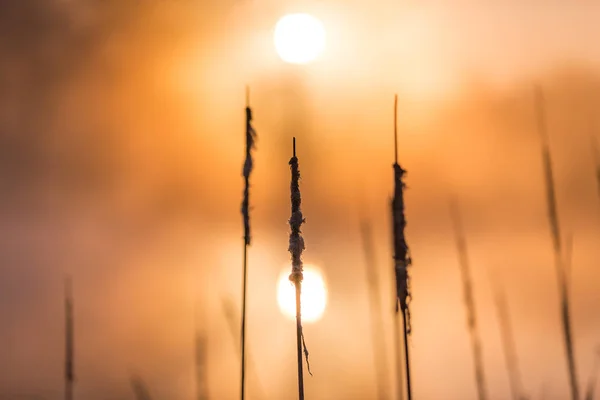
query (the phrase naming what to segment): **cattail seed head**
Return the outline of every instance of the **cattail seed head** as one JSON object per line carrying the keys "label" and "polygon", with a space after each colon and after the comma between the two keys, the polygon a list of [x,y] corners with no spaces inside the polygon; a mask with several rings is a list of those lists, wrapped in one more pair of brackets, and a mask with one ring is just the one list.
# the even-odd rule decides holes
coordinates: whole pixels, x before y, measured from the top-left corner
{"label": "cattail seed head", "polygon": [[244,226],[244,239],[246,245],[250,245],[251,241],[250,228],[249,203],[249,180],[253,167],[253,162],[251,150],[255,148],[256,133],[251,123],[252,121],[252,112],[250,107],[246,107],[246,155],[243,167],[243,175],[245,183],[244,190],[243,199],[241,207],[241,211],[243,216]]}
{"label": "cattail seed head", "polygon": [[394,163],[394,178],[395,182],[394,189],[394,197],[392,203],[394,246],[395,274],[396,279],[397,301],[396,309],[398,310],[398,302],[402,311],[407,311],[410,294],[409,287],[409,277],[407,268],[411,263],[408,246],[406,242],[405,234],[406,220],[404,210],[404,194],[405,184],[402,177],[407,173],[398,163]]}
{"label": "cattail seed head", "polygon": [[289,162],[291,173],[291,182],[290,186],[291,196],[291,216],[289,220],[289,224],[291,229],[289,241],[289,246],[288,251],[290,252],[292,261],[292,271],[289,278],[292,282],[297,283],[301,282],[303,278],[303,268],[302,253],[305,248],[304,240],[301,234],[301,226],[305,221],[301,209],[301,195],[299,186],[300,174],[298,164],[298,158],[294,155]]}

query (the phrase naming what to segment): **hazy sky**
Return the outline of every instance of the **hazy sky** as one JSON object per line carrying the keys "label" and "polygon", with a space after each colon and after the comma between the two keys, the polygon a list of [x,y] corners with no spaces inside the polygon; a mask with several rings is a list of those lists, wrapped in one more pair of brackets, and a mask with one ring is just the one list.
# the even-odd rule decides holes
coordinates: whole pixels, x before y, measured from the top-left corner
{"label": "hazy sky", "polygon": [[[544,198],[541,155],[533,115],[533,82],[544,85],[563,234],[573,234],[572,309],[580,382],[586,383],[600,337],[598,246],[600,235],[600,200],[594,176],[591,137],[600,138],[600,46],[600,2],[481,2],[319,1],[85,0],[0,0],[0,249],[4,260],[0,272],[0,398],[15,399],[29,395],[52,400],[62,394],[63,320],[63,274],[73,274],[75,292],[77,395],[88,400],[132,399],[128,376],[140,373],[157,399],[193,399],[193,332],[195,300],[199,301],[201,324],[209,334],[210,390],[213,399],[233,399],[237,397],[238,365],[235,344],[222,308],[224,298],[238,304],[241,273],[241,216],[244,85],[249,84],[259,139],[251,192],[254,243],[250,251],[249,344],[256,375],[250,374],[250,398],[295,399],[294,324],[278,312],[275,282],[288,263],[289,169],[292,135],[298,138],[308,262],[319,265],[327,279],[330,303],[322,320],[305,328],[314,376],[306,379],[307,399],[371,399],[375,394],[365,271],[359,233],[360,206],[374,227],[381,287],[389,288],[392,273],[388,200],[392,190],[392,94],[400,95],[400,161],[407,170],[407,237],[414,261],[412,269],[414,333],[411,340],[415,397],[425,400],[476,398],[459,271],[447,206],[448,197],[455,196],[461,203],[472,265],[486,371],[492,400],[510,398],[489,275],[495,273],[508,294],[525,388],[536,400],[546,386],[549,399],[565,399],[567,386],[556,283]],[[322,19],[328,32],[327,50],[319,61],[303,68],[283,65],[274,52],[271,33],[278,16],[295,11],[310,11]],[[386,346],[392,351],[391,313],[385,308]],[[389,305],[390,292],[381,290],[382,304]]]}

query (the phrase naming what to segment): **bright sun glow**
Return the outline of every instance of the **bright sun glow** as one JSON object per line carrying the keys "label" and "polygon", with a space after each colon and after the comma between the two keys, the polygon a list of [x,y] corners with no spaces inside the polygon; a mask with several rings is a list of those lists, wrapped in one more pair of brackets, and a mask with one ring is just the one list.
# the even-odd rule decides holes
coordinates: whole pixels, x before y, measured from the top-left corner
{"label": "bright sun glow", "polygon": [[290,14],[281,18],[276,25],[274,33],[274,37],[275,47],[281,59],[288,63],[297,64],[305,64],[315,59],[321,54],[325,47],[325,29],[320,20],[308,14]]}
{"label": "bright sun glow", "polygon": [[[306,322],[315,322],[323,315],[326,305],[327,297],[327,293],[324,280],[317,268],[305,264],[304,269],[304,278],[302,283],[301,304],[301,308],[302,320]],[[287,268],[280,276],[278,283],[277,298],[280,309],[284,315],[294,319],[296,314],[295,287],[289,279],[291,268]]]}

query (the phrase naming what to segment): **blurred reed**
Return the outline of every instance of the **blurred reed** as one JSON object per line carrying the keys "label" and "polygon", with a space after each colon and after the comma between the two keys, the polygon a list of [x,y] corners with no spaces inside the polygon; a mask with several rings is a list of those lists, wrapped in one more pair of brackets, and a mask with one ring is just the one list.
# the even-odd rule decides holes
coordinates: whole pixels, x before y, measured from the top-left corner
{"label": "blurred reed", "polygon": [[65,400],[71,400],[75,397],[73,392],[75,376],[74,375],[74,319],[73,304],[72,285],[71,278],[67,277],[65,280],[65,391],[64,396]]}
{"label": "blurred reed", "polygon": [[[240,351],[238,336],[238,327],[237,323],[239,320],[239,315],[232,300],[223,298],[222,301],[222,308],[236,348],[236,351]],[[246,367],[248,374],[254,375],[253,380],[254,382],[255,396],[249,396],[255,398],[264,399],[268,398],[259,378],[258,374],[258,370],[253,360],[250,352],[248,350],[246,357]],[[249,385],[250,388],[253,387]]]}
{"label": "blurred reed", "polygon": [[495,304],[499,321],[500,331],[505,359],[508,372],[509,381],[513,400],[528,400],[524,393],[515,340],[508,305],[505,294],[497,279],[492,279],[492,285],[494,296]]}
{"label": "blurred reed", "polygon": [[[405,185],[402,179],[407,172],[398,164],[398,143],[397,120],[398,99],[397,94],[394,99],[394,148],[395,160],[393,165],[394,175],[394,196],[391,204],[392,208],[393,238],[395,283],[395,306],[396,316],[398,316],[398,311],[401,310],[403,328],[402,333],[404,344],[404,366],[407,396],[408,400],[412,400],[412,395],[408,338],[411,332],[410,313],[409,307],[410,295],[408,268],[412,263],[405,237],[406,218],[404,212],[405,207],[404,194]],[[397,378],[398,399],[403,399],[402,369],[400,337],[400,333],[396,331],[394,336],[396,340]],[[399,329],[399,321],[394,321],[396,330]]]}
{"label": "blurred reed", "polygon": [[197,400],[208,400],[209,396],[207,373],[208,369],[208,339],[206,331],[206,325],[207,321],[206,318],[200,318],[197,304],[195,315],[195,330],[194,334],[195,350],[195,370],[196,392],[196,396]]}
{"label": "blurred reed", "polygon": [[598,144],[598,142],[595,136],[591,136],[591,146],[594,165],[594,170],[596,179],[597,189],[599,198],[600,200],[600,150]]}
{"label": "blurred reed", "polygon": [[476,385],[479,400],[486,400],[488,391],[485,378],[482,348],[477,321],[475,300],[473,293],[473,288],[467,249],[466,239],[464,234],[459,210],[456,201],[450,200],[450,211],[455,233],[456,245],[459,258],[459,263],[463,285],[464,297],[467,315],[467,324],[471,338],[471,344],[473,353]]}
{"label": "blurred reed", "polygon": [[535,86],[535,104],[537,119],[537,128],[541,139],[542,151],[542,157],[546,190],[546,198],[548,210],[548,216],[552,240],[556,271],[558,280],[560,300],[561,316],[567,359],[568,375],[571,393],[571,400],[579,400],[579,390],[577,378],[573,339],[570,315],[570,307],[568,273],[568,269],[563,258],[561,237],[554,181],[548,135],[546,125],[543,93],[541,87]]}
{"label": "blurred reed", "polygon": [[596,350],[594,359],[594,363],[590,375],[587,385],[586,391],[585,400],[594,400],[595,396],[596,383],[598,379],[598,375],[600,371],[600,345]]}
{"label": "blurred reed", "polygon": [[140,376],[136,375],[132,375],[130,378],[130,383],[135,396],[136,400],[152,400],[149,390],[146,384]]}
{"label": "blurred reed", "polygon": [[243,216],[244,228],[243,267],[242,300],[241,333],[241,382],[240,386],[241,396],[241,400],[245,399],[245,377],[246,333],[246,314],[247,292],[247,276],[248,278],[247,264],[248,248],[251,242],[249,207],[249,180],[253,167],[253,161],[251,151],[255,147],[256,133],[253,128],[252,123],[252,111],[249,105],[249,89],[247,86],[246,91],[246,106],[245,110],[246,114],[245,144],[245,159],[243,169],[244,185],[243,202],[242,200],[241,212]]}
{"label": "blurred reed", "polygon": [[291,216],[289,220],[290,229],[289,244],[288,250],[291,254],[292,266],[292,271],[289,277],[290,281],[294,283],[296,291],[296,330],[297,352],[298,382],[298,388],[299,400],[304,400],[303,366],[302,355],[303,350],[306,358],[308,370],[310,374],[310,367],[308,363],[308,352],[305,345],[304,340],[301,319],[301,288],[303,277],[303,268],[302,253],[305,248],[305,244],[301,232],[301,226],[305,221],[301,209],[301,194],[299,185],[300,175],[298,161],[296,154],[296,139],[294,136],[293,141],[293,155],[289,162],[291,173],[290,195],[291,199]]}
{"label": "blurred reed", "polygon": [[372,229],[370,223],[363,219],[360,224],[361,239],[362,239],[368,287],[369,291],[370,316],[375,375],[376,379],[377,397],[381,400],[388,399],[387,387],[388,387],[386,371],[386,357],[385,340],[380,295],[379,278],[377,272],[377,263],[375,257]]}

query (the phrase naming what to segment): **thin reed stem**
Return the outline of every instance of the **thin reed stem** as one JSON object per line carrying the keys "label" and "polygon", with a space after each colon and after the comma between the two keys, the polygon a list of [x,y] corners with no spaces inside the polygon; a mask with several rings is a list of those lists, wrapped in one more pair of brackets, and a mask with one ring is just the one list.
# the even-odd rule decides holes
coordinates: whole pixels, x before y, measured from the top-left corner
{"label": "thin reed stem", "polygon": [[371,226],[365,220],[361,224],[361,237],[363,244],[363,249],[365,256],[365,262],[367,279],[369,291],[369,296],[372,344],[373,348],[374,367],[376,378],[377,394],[379,399],[383,400],[387,399],[386,361],[385,342],[380,296],[379,280],[377,271]]}
{"label": "thin reed stem", "polygon": [[[408,338],[411,331],[409,302],[411,298],[409,280],[408,268],[412,263],[405,235],[406,220],[404,211],[405,207],[404,198],[404,193],[405,185],[403,179],[406,172],[398,163],[398,152],[397,109],[398,99],[396,94],[394,101],[394,140],[395,146],[394,151],[395,157],[395,161],[393,165],[394,175],[394,195],[392,203],[393,239],[394,257],[394,264],[396,286],[395,307],[396,313],[402,310],[404,347],[406,383],[408,400],[412,400],[412,395],[410,379],[410,366],[408,348]],[[399,398],[401,398],[402,384],[400,377],[398,381]],[[401,346],[398,345],[396,351],[400,352]],[[396,357],[401,357],[398,353]]]}
{"label": "thin reed stem", "polygon": [[600,200],[600,148],[599,150],[598,142],[595,136],[591,136],[591,143],[592,153],[594,165],[594,169],[596,181],[598,194]]}
{"label": "thin reed stem", "polygon": [[585,400],[594,400],[595,395],[596,383],[598,378],[598,374],[600,367],[600,347],[598,347],[594,358],[594,362],[587,386]]}
{"label": "thin reed stem", "polygon": [[504,293],[496,282],[492,281],[495,303],[499,320],[504,355],[508,373],[511,392],[513,400],[520,400],[524,399],[522,385],[521,377],[516,347],[507,300]]}
{"label": "thin reed stem", "polygon": [[240,396],[241,400],[245,400],[245,387],[246,377],[245,373],[246,361],[246,323],[247,301],[248,259],[248,248],[251,242],[250,227],[249,201],[250,193],[249,189],[250,185],[249,180],[251,172],[253,168],[253,161],[251,152],[254,147],[256,134],[252,126],[252,111],[249,104],[249,88],[246,86],[246,125],[245,138],[246,142],[245,155],[245,159],[243,168],[244,184],[244,191],[241,209],[244,225],[243,260],[242,304],[241,333],[241,373]]}
{"label": "thin reed stem", "polygon": [[66,400],[73,400],[74,396],[74,327],[73,300],[71,278],[67,277],[65,281],[65,391],[64,395]]}
{"label": "thin reed stem", "polygon": [[298,162],[296,155],[296,140],[294,136],[293,141],[293,155],[289,162],[291,173],[290,193],[291,203],[291,215],[289,222],[291,230],[289,238],[289,245],[288,250],[291,254],[292,266],[292,272],[289,277],[290,281],[294,283],[296,291],[296,327],[297,349],[298,381],[298,386],[299,400],[304,400],[303,367],[302,355],[303,349],[307,362],[310,374],[310,367],[308,364],[308,352],[305,346],[301,321],[301,285],[303,278],[303,268],[302,253],[305,248],[304,240],[301,234],[301,226],[305,221],[301,209],[301,194],[299,185],[300,177]]}
{"label": "thin reed stem", "polygon": [[195,345],[196,349],[196,396],[197,400],[206,400],[209,398],[208,394],[208,390],[206,376],[206,371],[207,365],[206,358],[207,342],[205,334],[196,331]]}
{"label": "thin reed stem", "polygon": [[410,371],[409,343],[409,333],[408,320],[409,318],[407,310],[403,310],[402,314],[403,328],[404,344],[405,366],[406,375],[407,395],[407,400],[412,400],[412,392]]}
{"label": "thin reed stem", "polygon": [[242,300],[241,334],[241,391],[240,396],[241,400],[245,400],[245,386],[246,378],[245,380],[246,364],[246,310],[247,288],[247,261],[248,245],[244,238],[243,265],[243,277]]}
{"label": "thin reed stem", "polygon": [[199,400],[208,400],[208,384],[206,375],[207,369],[207,352],[208,344],[206,330],[206,320],[203,312],[202,318],[199,317],[200,308],[198,302],[195,303],[194,318],[195,363],[196,399]]}
{"label": "thin reed stem", "polygon": [[394,321],[395,354],[396,368],[396,378],[397,400],[404,400],[404,379],[403,362],[402,339],[404,335],[401,331],[400,324],[400,314],[397,312],[395,312],[393,321]]}
{"label": "thin reed stem", "polygon": [[398,97],[399,96],[395,95],[394,100],[394,163],[398,165],[398,132],[397,128],[398,110]]}
{"label": "thin reed stem", "polygon": [[295,283],[296,292],[296,328],[297,350],[298,377],[298,387],[299,399],[304,400],[303,370],[302,351],[302,334],[301,311],[301,282],[299,281]]}
{"label": "thin reed stem", "polygon": [[66,381],[65,384],[65,399],[68,400],[72,400],[73,398],[73,383],[70,381]]}
{"label": "thin reed stem", "polygon": [[544,100],[542,91],[540,87],[535,87],[535,104],[536,108],[538,132],[541,138],[542,146],[542,154],[548,211],[548,215],[553,245],[555,264],[559,289],[560,301],[560,309],[567,359],[568,374],[571,392],[571,400],[579,400],[579,389],[577,379],[573,339],[570,316],[568,273],[567,268],[563,259],[561,237],[557,206],[555,186],[545,117]]}
{"label": "thin reed stem", "polygon": [[487,390],[484,371],[483,355],[479,331],[477,321],[475,301],[473,293],[473,287],[471,278],[470,265],[467,253],[466,239],[463,232],[461,219],[457,204],[453,200],[450,203],[450,212],[455,232],[456,243],[459,259],[464,295],[464,299],[467,311],[467,324],[471,338],[471,345],[473,353],[476,385],[479,400],[483,400],[487,399]]}
{"label": "thin reed stem", "polygon": [[130,381],[136,400],[152,400],[149,389],[141,377],[135,375],[130,377]]}
{"label": "thin reed stem", "polygon": [[[241,351],[240,344],[238,340],[238,326],[239,316],[236,310],[234,302],[224,299],[222,301],[223,310],[237,351]],[[264,399],[268,398],[264,390],[259,378],[256,366],[253,361],[250,351],[247,351],[246,358],[246,371],[253,379],[254,384],[253,386],[256,393],[256,397],[260,399]],[[249,387],[252,387],[250,384]]]}

